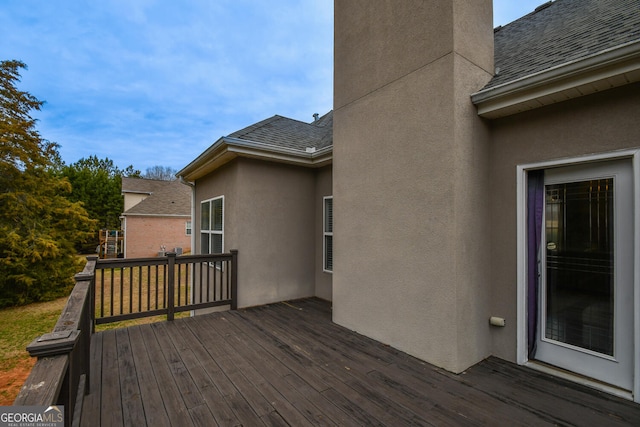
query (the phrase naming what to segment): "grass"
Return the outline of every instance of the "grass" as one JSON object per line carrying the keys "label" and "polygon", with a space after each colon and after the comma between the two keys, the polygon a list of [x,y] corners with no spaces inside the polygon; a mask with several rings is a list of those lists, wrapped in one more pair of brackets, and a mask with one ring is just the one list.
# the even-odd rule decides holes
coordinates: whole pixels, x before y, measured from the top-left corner
{"label": "grass", "polygon": [[27,345],[35,338],[45,333],[51,332],[66,302],[67,297],[48,302],[30,304],[25,306],[9,308],[0,310],[0,405],[11,405],[35,361],[29,355],[26,351]]}
{"label": "grass", "polygon": [[[69,297],[64,297],[49,302],[37,303],[0,310],[0,406],[11,405],[28,375],[35,362],[35,358],[31,358],[26,350],[27,345],[39,336],[52,331]],[[137,279],[134,273],[134,295],[123,294],[123,311],[127,314],[129,307],[129,302],[131,299],[136,310],[139,286],[145,297],[147,291],[151,292],[151,299],[155,302],[155,284],[156,276],[155,269],[142,268],[142,277]],[[166,315],[110,323],[96,327],[96,331],[120,328],[166,320]],[[129,269],[125,269],[125,274],[121,279],[117,274],[114,281],[115,301],[114,312],[118,313],[120,309],[120,299],[119,294],[120,284],[119,280],[123,280],[123,288],[128,291],[130,283]],[[97,270],[96,275],[96,280],[98,291],[102,270]],[[188,312],[175,313],[176,318],[189,316]],[[110,284],[110,275],[106,272],[105,279]],[[146,298],[143,302],[143,311],[146,307]],[[187,283],[184,275],[181,283]],[[105,295],[110,290],[106,286]],[[95,301],[99,302],[99,292]],[[162,281],[159,277],[160,289]],[[182,290],[184,299],[184,287]]]}
{"label": "grass", "polygon": [[48,302],[30,304],[25,306],[9,308],[0,310],[0,358],[3,368],[11,368],[16,361],[26,353],[26,346],[36,337],[52,330],[68,298],[64,297]]}

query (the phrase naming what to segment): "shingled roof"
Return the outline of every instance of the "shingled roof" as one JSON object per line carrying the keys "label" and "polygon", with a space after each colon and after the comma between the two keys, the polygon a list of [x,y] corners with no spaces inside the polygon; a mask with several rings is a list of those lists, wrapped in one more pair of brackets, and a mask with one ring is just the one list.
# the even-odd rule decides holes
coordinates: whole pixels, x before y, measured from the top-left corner
{"label": "shingled roof", "polygon": [[138,178],[132,178],[122,177],[122,193],[149,194],[146,198],[123,213],[123,215],[175,216],[190,216],[191,212],[191,188],[177,180],[173,181],[154,180]]}
{"label": "shingled roof", "polygon": [[543,4],[531,13],[513,22],[494,30],[495,76],[484,88],[490,88],[534,74],[556,66],[574,61],[631,42],[640,40],[640,2],[636,0],[554,0]]}
{"label": "shingled roof", "polygon": [[166,186],[168,181],[149,179],[140,178],[132,177],[122,177],[121,187],[122,193],[151,194],[155,192],[160,191]]}
{"label": "shingled roof", "polygon": [[321,167],[331,163],[333,138],[333,112],[331,111],[310,123],[300,121],[277,115],[244,128],[219,139],[177,174],[188,180],[194,181],[239,156],[292,164],[308,167]]}
{"label": "shingled roof", "polygon": [[332,111],[312,123],[308,123],[277,115],[240,130],[232,133],[228,137],[280,147],[284,147],[305,152],[308,148],[319,149],[332,145],[332,135],[333,113]]}

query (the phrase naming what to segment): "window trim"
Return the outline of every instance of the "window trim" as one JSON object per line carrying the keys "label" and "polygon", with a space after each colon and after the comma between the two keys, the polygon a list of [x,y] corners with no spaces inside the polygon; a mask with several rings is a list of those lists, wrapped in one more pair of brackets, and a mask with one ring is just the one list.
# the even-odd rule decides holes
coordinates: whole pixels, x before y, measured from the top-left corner
{"label": "window trim", "polygon": [[191,236],[193,232],[192,227],[192,221],[190,220],[186,221],[185,222],[185,235],[190,236]]}
{"label": "window trim", "polygon": [[[333,196],[323,196],[323,221],[322,225],[323,233],[323,272],[333,273],[333,217],[334,219],[333,210]],[[331,201],[331,222],[330,227],[331,231],[327,231],[327,204],[330,199]],[[328,252],[327,237],[330,237],[332,242],[331,245],[331,263],[330,270],[327,266]]]}
{"label": "window trim", "polygon": [[[214,235],[221,235],[221,253],[224,253],[224,236],[225,210],[224,195],[219,196],[204,200],[200,201],[200,237],[204,234],[209,234],[209,245],[208,252],[203,252],[202,241],[202,236],[200,239],[200,254],[212,254],[211,249],[213,240],[211,237]],[[213,202],[217,200],[222,200],[222,209],[221,230],[214,230],[213,224],[214,218],[212,208],[213,210]],[[202,205],[209,202],[209,225],[207,230],[202,230]]]}

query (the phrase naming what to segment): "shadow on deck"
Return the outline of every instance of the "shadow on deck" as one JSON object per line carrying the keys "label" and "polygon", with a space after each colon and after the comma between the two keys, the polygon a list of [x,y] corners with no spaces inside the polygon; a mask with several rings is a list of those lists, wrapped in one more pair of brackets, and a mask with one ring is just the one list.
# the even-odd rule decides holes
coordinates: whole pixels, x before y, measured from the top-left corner
{"label": "shadow on deck", "polygon": [[218,313],[97,333],[93,336],[91,352],[91,390],[85,398],[82,414],[82,426],[150,425],[154,426],[173,425],[177,426],[332,425],[346,426],[359,425],[456,425],[640,425],[640,405],[490,357],[459,376],[451,374],[396,350],[331,323],[330,304],[316,298],[243,310]]}

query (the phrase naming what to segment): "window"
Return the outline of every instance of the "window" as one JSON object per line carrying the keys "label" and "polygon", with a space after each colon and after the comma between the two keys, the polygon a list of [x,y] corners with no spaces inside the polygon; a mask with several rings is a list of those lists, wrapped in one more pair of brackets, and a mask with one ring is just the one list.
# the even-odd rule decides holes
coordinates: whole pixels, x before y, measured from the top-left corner
{"label": "window", "polygon": [[186,221],[185,224],[185,234],[187,235],[191,235],[192,233],[192,225],[191,221]]}
{"label": "window", "polygon": [[333,268],[333,249],[332,245],[333,229],[333,199],[331,195],[323,198],[324,203],[323,224],[323,238],[324,242],[323,247],[323,271],[332,272]]}
{"label": "window", "polygon": [[223,253],[224,231],[223,222],[224,224],[224,196],[223,196],[201,202],[201,245],[200,250],[201,254],[212,254]]}

